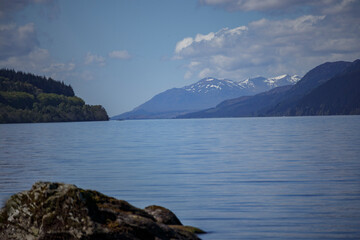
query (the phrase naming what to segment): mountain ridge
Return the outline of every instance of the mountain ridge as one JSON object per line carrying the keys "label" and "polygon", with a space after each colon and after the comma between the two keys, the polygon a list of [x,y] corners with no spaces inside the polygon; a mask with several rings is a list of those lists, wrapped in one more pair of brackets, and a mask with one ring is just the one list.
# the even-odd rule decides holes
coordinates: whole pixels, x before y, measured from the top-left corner
{"label": "mountain ridge", "polygon": [[149,100],[135,108],[131,111],[118,115],[112,117],[113,120],[128,119],[167,118],[173,118],[179,115],[204,109],[215,106],[224,100],[247,95],[253,95],[273,88],[274,86],[288,84],[292,84],[301,78],[296,75],[291,76],[289,75],[285,74],[280,76],[271,78],[258,77],[246,79],[242,81],[235,81],[228,79],[217,79],[213,77],[204,78],[192,84],[179,88],[175,88],[169,89],[156,95]]}
{"label": "mountain ridge", "polygon": [[356,60],[340,74],[336,75],[328,81],[316,88],[297,102],[297,104],[292,108],[292,112],[287,115],[360,115],[360,60]]}
{"label": "mountain ridge", "polygon": [[[218,104],[215,108],[211,108],[200,111],[178,116],[177,118],[199,118],[222,117],[239,117],[262,116],[273,116],[318,115],[335,114],[341,111],[332,112],[329,105],[327,110],[319,110],[321,105],[327,104],[333,98],[326,93],[332,90],[335,97],[344,87],[340,82],[342,78],[346,78],[345,74],[350,71],[352,77],[359,77],[360,59],[353,62],[347,62],[343,61],[333,62],[327,62],[312,69],[299,81],[295,85],[287,87],[281,87],[275,88],[269,91],[245,98],[242,97],[228,100]],[[360,100],[356,97],[360,95],[358,82],[352,82],[346,85],[347,90],[342,90],[342,95],[346,96],[346,91],[350,93],[352,97],[346,98],[342,96],[338,96],[342,104],[338,104],[338,108],[346,108],[345,102],[353,108],[347,111],[347,115],[351,113],[355,114],[360,111],[356,106],[360,104]],[[317,106],[312,106],[311,111],[309,109],[310,99],[317,99]],[[322,97],[327,94],[327,101]],[[332,105],[336,104],[333,100]],[[327,86],[331,84],[335,86]],[[339,114],[344,114],[344,111]],[[352,66],[353,70],[350,69]]]}

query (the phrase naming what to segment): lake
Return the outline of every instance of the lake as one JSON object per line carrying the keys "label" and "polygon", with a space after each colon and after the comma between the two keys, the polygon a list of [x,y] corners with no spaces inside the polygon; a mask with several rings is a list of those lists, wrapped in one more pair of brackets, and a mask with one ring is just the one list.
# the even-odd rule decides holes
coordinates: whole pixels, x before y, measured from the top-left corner
{"label": "lake", "polygon": [[35,181],[57,181],[76,184],[78,187],[97,190],[103,193],[126,201],[141,208],[154,204],[166,207],[175,212],[183,224],[199,227],[210,233],[199,236],[203,239],[360,239],[360,116],[333,116],[329,117],[294,117],[170,120],[144,120],[95,122],[24,124],[0,124],[0,205],[4,203],[9,196],[17,192],[30,189]]}

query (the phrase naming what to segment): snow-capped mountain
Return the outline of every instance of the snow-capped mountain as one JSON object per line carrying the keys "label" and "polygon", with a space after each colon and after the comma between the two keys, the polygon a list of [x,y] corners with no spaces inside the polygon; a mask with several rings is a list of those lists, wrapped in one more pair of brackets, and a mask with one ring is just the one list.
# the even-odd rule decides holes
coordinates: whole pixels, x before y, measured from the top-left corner
{"label": "snow-capped mountain", "polygon": [[218,79],[211,77],[205,78],[193,84],[180,88],[176,88],[170,89],[158,94],[148,101],[129,112],[115,116],[111,119],[133,119],[156,118],[171,118],[178,115],[196,111],[216,106],[219,103],[225,100],[235,98],[242,96],[248,96],[269,90],[275,87],[280,86],[294,84],[297,80],[297,76],[282,75],[277,77],[270,78],[258,77],[246,79],[242,81],[235,81],[227,79]]}
{"label": "snow-capped mountain", "polygon": [[210,77],[201,80],[196,83],[183,87],[186,91],[196,93],[201,93],[203,94],[215,91],[223,91],[246,88],[246,86],[243,86],[237,82],[231,80],[225,79],[218,79]]}
{"label": "snow-capped mountain", "polygon": [[298,82],[301,78],[300,76],[296,75],[292,75],[284,74],[286,75],[282,75],[275,77],[269,78],[266,80],[265,81],[268,85],[269,86],[273,87],[277,87],[290,84],[294,84]]}
{"label": "snow-capped mountain", "polygon": [[303,76],[299,82],[299,76],[293,76],[283,75],[265,80],[270,86],[279,85],[290,82],[296,82],[295,86],[290,85],[282,86],[248,97],[241,97],[227,100],[222,102],[215,107],[183,115],[177,116],[177,118],[209,118],[232,117],[271,116],[286,116],[327,115],[336,115],[359,114],[360,104],[360,96],[359,92],[360,86],[360,59],[351,63],[342,61],[334,62],[327,62],[316,67],[311,70]]}
{"label": "snow-capped mountain", "polygon": [[260,77],[249,78],[241,81],[234,81],[227,79],[218,79],[210,77],[201,80],[195,83],[188,86],[182,87],[187,91],[196,93],[195,92],[203,94],[212,92],[217,91],[226,91],[241,90],[243,91],[247,89],[249,93],[258,93],[264,91],[270,90],[272,88],[286,85],[290,85],[294,84],[301,79],[298,75],[291,75],[285,74],[276,77],[266,78],[260,76]]}
{"label": "snow-capped mountain", "polygon": [[260,89],[260,92],[264,91],[269,90],[272,88],[282,86],[288,85],[292,85],[299,81],[302,78],[297,75],[291,75],[286,74],[278,76],[269,78],[260,77],[250,78],[249,78],[239,82],[244,88],[253,88],[257,93]]}

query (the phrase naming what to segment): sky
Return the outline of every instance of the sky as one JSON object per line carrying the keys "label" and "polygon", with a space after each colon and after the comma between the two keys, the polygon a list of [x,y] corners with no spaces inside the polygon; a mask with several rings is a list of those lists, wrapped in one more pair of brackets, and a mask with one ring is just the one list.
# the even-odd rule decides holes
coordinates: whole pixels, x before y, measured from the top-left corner
{"label": "sky", "polygon": [[272,77],[284,74],[296,74],[302,76],[317,65],[331,61],[353,61],[360,58],[360,0],[162,0],[31,0],[0,0],[0,68],[9,68],[48,77],[65,82],[73,87],[76,95],[84,99],[88,104],[103,105],[110,116],[129,111],[161,92],[171,88],[189,85],[205,77],[227,78],[238,81],[257,76]]}

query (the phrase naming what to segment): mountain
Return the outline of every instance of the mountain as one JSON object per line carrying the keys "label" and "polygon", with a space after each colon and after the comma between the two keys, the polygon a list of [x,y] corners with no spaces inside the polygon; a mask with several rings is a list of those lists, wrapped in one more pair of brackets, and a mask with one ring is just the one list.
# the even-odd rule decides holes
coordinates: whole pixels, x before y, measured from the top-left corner
{"label": "mountain", "polygon": [[[292,86],[284,86],[275,88],[269,91],[252,96],[236,98],[225,101],[212,108],[179,116],[179,118],[196,118],[219,117],[233,117],[256,116],[270,116],[293,115],[295,114],[294,107],[301,103],[303,98],[322,85],[337,75],[341,76],[344,71],[354,63],[341,61],[339,62],[331,62],[325,63],[316,67],[307,73],[302,79]],[[317,91],[325,91],[323,88]]]}
{"label": "mountain", "polygon": [[[275,77],[269,78],[260,77],[250,78],[240,82],[239,83],[243,86],[249,89],[249,95],[254,95],[254,93],[259,93],[267,91],[273,88],[288,85],[292,85],[298,82],[302,78],[297,75],[291,75],[293,76],[286,74]],[[252,88],[255,91],[251,91]]]}
{"label": "mountain", "polygon": [[14,123],[37,122],[53,122],[76,121],[100,121],[109,119],[105,109],[101,105],[92,106],[88,105],[80,98],[75,95],[71,86],[52,79],[33,75],[29,73],[17,72],[13,70],[1,69],[0,72],[0,123]]}
{"label": "mountain", "polygon": [[360,60],[357,60],[347,68],[340,74],[332,78],[306,95],[298,101],[294,107],[289,111],[289,115],[343,115],[360,114]]}
{"label": "mountain", "polygon": [[131,111],[112,117],[113,120],[124,119],[136,119],[159,118],[172,118],[184,114],[212,107],[225,100],[242,96],[252,95],[271,89],[276,86],[280,86],[284,85],[293,84],[301,78],[297,76],[284,75],[277,77],[268,79],[263,77],[250,78],[238,82],[226,79],[218,79],[210,77],[202,79],[196,83],[180,88],[176,88],[170,89],[158,94],[148,101]]}
{"label": "mountain", "polygon": [[327,62],[318,66],[311,70],[296,84],[289,91],[284,97],[284,98],[271,108],[263,113],[265,115],[278,116],[289,115],[289,112],[300,99],[313,90],[319,86],[323,84],[333,77],[341,73],[348,67],[353,63],[350,62],[338,61],[336,62]]}
{"label": "mountain", "polygon": [[301,80],[301,77],[297,76],[299,75],[294,75],[292,76],[287,74],[276,77],[270,78],[265,81],[269,86],[276,87],[287,85],[290,83],[292,84],[296,84],[297,82]]}
{"label": "mountain", "polygon": [[270,90],[266,92],[261,93],[254,96],[245,96],[233,99],[230,99],[222,102],[215,107],[199,111],[177,116],[177,118],[208,118],[231,117],[258,116],[262,111],[265,108],[277,103],[286,93],[290,88],[291,90],[292,85],[285,85],[287,86],[278,87]]}

